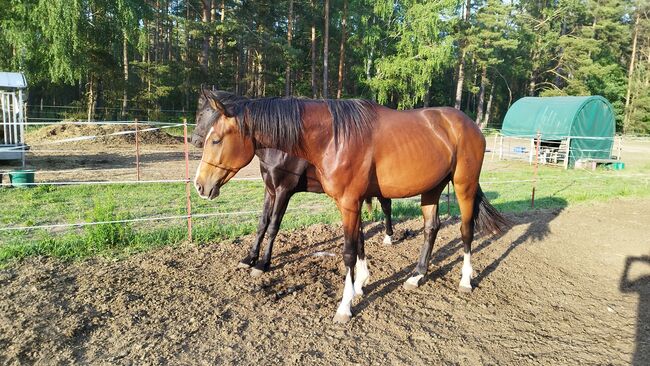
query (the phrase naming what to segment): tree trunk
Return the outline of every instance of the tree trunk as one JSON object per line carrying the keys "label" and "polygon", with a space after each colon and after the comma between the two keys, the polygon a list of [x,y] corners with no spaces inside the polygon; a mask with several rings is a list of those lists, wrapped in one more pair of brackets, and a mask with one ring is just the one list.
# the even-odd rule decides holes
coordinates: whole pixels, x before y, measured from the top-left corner
{"label": "tree trunk", "polygon": [[340,99],[342,95],[343,85],[344,71],[345,53],[346,31],[346,24],[348,5],[348,0],[344,0],[342,20],[341,29],[341,37],[339,57],[338,76],[337,99]]}
{"label": "tree trunk", "polygon": [[631,95],[632,78],[634,71],[634,67],[636,56],[637,47],[638,29],[640,14],[638,11],[635,23],[634,33],[632,45],[632,52],[628,72],[628,81],[626,94],[624,111],[625,111],[623,127],[623,131],[625,134],[630,117],[629,112],[630,99]]}
{"label": "tree trunk", "polygon": [[[224,59],[223,54],[224,56],[225,42],[225,32],[224,28],[225,16],[225,0],[221,0],[221,6],[220,23],[222,28],[220,37],[219,38],[218,51],[219,49],[219,65],[222,66],[223,64]],[[239,58],[239,53],[237,57]],[[239,72],[239,70],[236,71]]]}
{"label": "tree trunk", "polygon": [[[312,97],[317,99],[318,90],[317,85],[316,62],[316,29],[315,20],[312,16],[311,35],[311,77]],[[314,5],[314,0],[311,0],[311,6],[313,11]]]}
{"label": "tree trunk", "polygon": [[[462,50],[459,62],[458,71],[458,78],[456,88],[455,101],[454,108],[461,110],[462,94],[463,86],[465,74],[464,70],[465,66],[465,62],[466,52],[464,43],[464,39],[461,39],[461,43],[460,47]],[[463,23],[467,23],[469,19],[471,6],[471,0],[466,0],[463,14],[462,19]]]}
{"label": "tree trunk", "polygon": [[464,68],[466,51],[463,50],[459,61],[458,72],[458,78],[456,88],[455,102],[454,107],[459,110],[461,109],[462,95],[463,86],[465,74],[464,76]]}
{"label": "tree trunk", "polygon": [[125,30],[123,36],[123,67],[124,77],[123,96],[121,114],[122,118],[126,115],[126,111],[128,107],[128,92],[129,72],[128,49],[128,38]]}
{"label": "tree trunk", "polygon": [[207,30],[209,26],[211,19],[211,0],[201,0],[202,10],[202,22],[205,28],[202,30],[203,36],[203,40],[201,56],[200,65],[201,63],[201,69],[204,75],[208,75],[209,60],[210,40],[211,38]]}
{"label": "tree trunk", "polygon": [[[476,84],[477,74],[476,65],[476,61],[473,57],[472,60],[470,70],[472,70],[473,78],[472,83],[471,81],[471,86],[473,86]],[[466,108],[465,110],[469,112],[473,109],[471,107],[472,103],[472,99],[475,99],[475,94],[468,91],[468,94],[466,100]]]}
{"label": "tree trunk", "polygon": [[[287,38],[288,52],[290,52],[292,45],[292,37],[293,15],[293,0],[289,0],[288,25],[287,34]],[[285,95],[290,97],[291,93],[291,57],[290,54],[286,61],[288,63],[286,64],[285,77]]]}
{"label": "tree trunk", "polygon": [[159,40],[160,20],[160,1],[156,0],[155,7],[155,18],[156,16],[154,35],[154,62],[158,62],[159,60],[159,52],[160,44]]}
{"label": "tree trunk", "polygon": [[324,35],[323,40],[324,44],[323,53],[323,87],[322,97],[326,99],[328,98],[328,66],[329,44],[329,0],[325,0],[324,19]]}
{"label": "tree trunk", "polygon": [[95,99],[94,86],[95,88],[94,81],[94,77],[90,76],[88,84],[88,89],[87,93],[88,97],[87,114],[87,121],[89,122],[93,120],[95,108]]}
{"label": "tree trunk", "polygon": [[243,55],[243,51],[241,48],[241,38],[238,43],[240,46],[238,47],[235,62],[236,65],[235,70],[235,94],[237,95],[241,95],[241,67]]}
{"label": "tree trunk", "polygon": [[254,96],[255,88],[255,84],[256,76],[255,78],[254,59],[253,52],[250,48],[246,50],[245,60],[246,64],[244,76],[245,87],[247,96]]}
{"label": "tree trunk", "polygon": [[485,93],[485,88],[487,81],[487,66],[483,64],[482,69],[480,87],[478,102],[476,123],[480,125],[483,117]]}
{"label": "tree trunk", "polygon": [[[186,40],[185,49],[185,56],[186,60],[185,65],[188,65],[190,60],[190,43],[191,39],[190,34],[188,27],[189,27],[190,13],[190,4],[186,3],[186,12],[185,17],[186,15],[185,21],[186,25],[185,30],[185,36]],[[189,110],[190,88],[186,86],[185,89],[185,103],[184,108]],[[185,81],[186,85],[190,85],[190,74],[187,66],[185,66]],[[148,89],[150,93],[151,85],[149,80],[149,84]]]}
{"label": "tree trunk", "polygon": [[264,83],[263,73],[264,69],[263,68],[263,57],[262,53],[258,51],[257,54],[257,83],[256,81],[257,86],[256,95],[259,97],[264,97],[264,88],[263,81]]}
{"label": "tree trunk", "polygon": [[[482,125],[479,127],[482,129],[486,128],[488,126],[489,120],[491,113],[493,103],[495,88],[495,84],[494,80],[491,84],[490,94],[487,106],[486,113],[485,113]],[[494,77],[493,80],[495,79]]]}
{"label": "tree trunk", "polygon": [[375,45],[371,46],[369,54],[367,59],[365,71],[366,75],[366,80],[369,82],[371,79],[371,71],[373,63],[374,51],[374,46]]}

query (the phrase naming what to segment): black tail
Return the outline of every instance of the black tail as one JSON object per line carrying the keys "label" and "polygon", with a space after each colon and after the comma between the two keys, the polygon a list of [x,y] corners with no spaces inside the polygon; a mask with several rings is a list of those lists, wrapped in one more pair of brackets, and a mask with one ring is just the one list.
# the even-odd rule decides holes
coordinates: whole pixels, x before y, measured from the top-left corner
{"label": "black tail", "polygon": [[490,204],[481,189],[480,185],[479,186],[475,198],[474,210],[473,217],[475,229],[479,232],[496,235],[503,234],[512,226],[511,222],[500,214],[495,207]]}

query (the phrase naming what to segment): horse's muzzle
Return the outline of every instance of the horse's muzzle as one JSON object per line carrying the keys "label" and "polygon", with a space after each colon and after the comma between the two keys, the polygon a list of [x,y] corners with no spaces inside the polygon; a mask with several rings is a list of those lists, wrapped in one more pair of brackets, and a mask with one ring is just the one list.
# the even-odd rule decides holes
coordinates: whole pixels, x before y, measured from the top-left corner
{"label": "horse's muzzle", "polygon": [[217,184],[212,185],[209,190],[203,185],[197,182],[196,181],[195,186],[195,187],[200,197],[205,199],[212,200],[219,196],[220,192],[220,186]]}
{"label": "horse's muzzle", "polygon": [[204,144],[204,138],[200,136],[193,134],[191,137],[191,144],[196,147],[199,148],[203,148]]}

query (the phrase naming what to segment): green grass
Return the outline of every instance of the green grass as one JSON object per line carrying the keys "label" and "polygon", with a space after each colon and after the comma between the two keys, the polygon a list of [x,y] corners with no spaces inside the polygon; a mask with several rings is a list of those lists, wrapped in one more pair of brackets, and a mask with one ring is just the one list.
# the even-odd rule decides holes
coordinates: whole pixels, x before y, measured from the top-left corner
{"label": "green grass", "polygon": [[[0,188],[0,227],[9,227],[103,221],[162,216],[181,216],[186,214],[185,184],[108,185],[94,186],[40,186],[29,189]],[[91,256],[122,256],[166,245],[177,245],[187,240],[186,220],[181,218],[159,221],[97,225],[59,229],[37,229],[13,231],[0,231],[0,265],[31,256],[51,256],[66,259],[79,259]],[[561,208],[582,202],[601,201],[619,197],[650,197],[649,167],[643,166],[634,170],[589,172],[546,167],[540,167],[536,193],[536,208]],[[481,177],[483,190],[494,205],[502,212],[520,212],[530,210],[531,182],[494,183],[532,179],[532,167],[524,163],[510,163],[488,164]],[[220,197],[214,201],[201,200],[192,189],[192,213],[196,214],[261,210],[264,190],[262,182],[236,181],[225,186]],[[316,223],[340,223],[340,217],[333,202],[325,195],[301,193],[293,197],[282,225],[284,230],[293,230]],[[235,238],[254,232],[257,224],[258,212],[193,219],[193,242],[202,243]],[[420,216],[418,199],[406,199],[393,202],[393,217],[398,221]],[[451,214],[457,215],[459,210],[452,195]],[[378,220],[382,217],[378,211],[370,215],[366,214],[364,218]],[[443,215],[447,212],[446,199],[442,199],[440,211]],[[644,174],[638,177],[626,177],[634,174]]]}

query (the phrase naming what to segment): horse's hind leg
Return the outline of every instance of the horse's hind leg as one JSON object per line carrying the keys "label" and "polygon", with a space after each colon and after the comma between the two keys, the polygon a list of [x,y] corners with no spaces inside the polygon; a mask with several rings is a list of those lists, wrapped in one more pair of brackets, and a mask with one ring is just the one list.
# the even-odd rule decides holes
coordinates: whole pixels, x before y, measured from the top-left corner
{"label": "horse's hind leg", "polygon": [[275,201],[275,195],[270,194],[267,189],[265,191],[263,211],[260,218],[256,235],[256,238],[251,247],[248,255],[239,262],[238,268],[249,268],[257,264],[261,243],[263,240],[269,224]]}
{"label": "horse's hind leg", "polygon": [[387,245],[391,245],[392,243],[393,228],[392,225],[392,204],[390,199],[382,198],[378,198],[381,205],[382,210],[384,214],[385,234],[384,241],[383,239],[383,244]]}
{"label": "horse's hind leg", "polygon": [[270,221],[268,225],[268,243],[261,261],[258,261],[254,268],[251,271],[251,276],[258,277],[269,270],[270,268],[273,246],[283,218],[286,211],[291,194],[285,190],[277,189],[274,204],[271,210]]}
{"label": "horse's hind leg", "polygon": [[472,292],[471,278],[473,274],[473,269],[471,263],[471,246],[474,235],[474,221],[475,199],[478,186],[478,179],[470,183],[456,183],[454,187],[458,201],[461,214],[461,235],[464,246],[463,260],[463,264],[461,272],[461,278],[459,286],[459,292]]}
{"label": "horse's hind leg", "polygon": [[357,243],[357,259],[355,267],[355,273],[354,286],[355,296],[363,296],[363,288],[366,284],[370,276],[367,264],[365,257],[365,244],[364,239],[363,226],[361,218],[361,215],[359,215],[359,235]]}
{"label": "horse's hind leg", "polygon": [[410,290],[417,288],[421,279],[426,275],[433,245],[435,241],[440,225],[440,221],[438,215],[438,204],[440,196],[447,182],[446,180],[430,191],[421,195],[421,206],[424,219],[424,243],[420,253],[419,260],[411,277],[403,285],[405,289]]}

